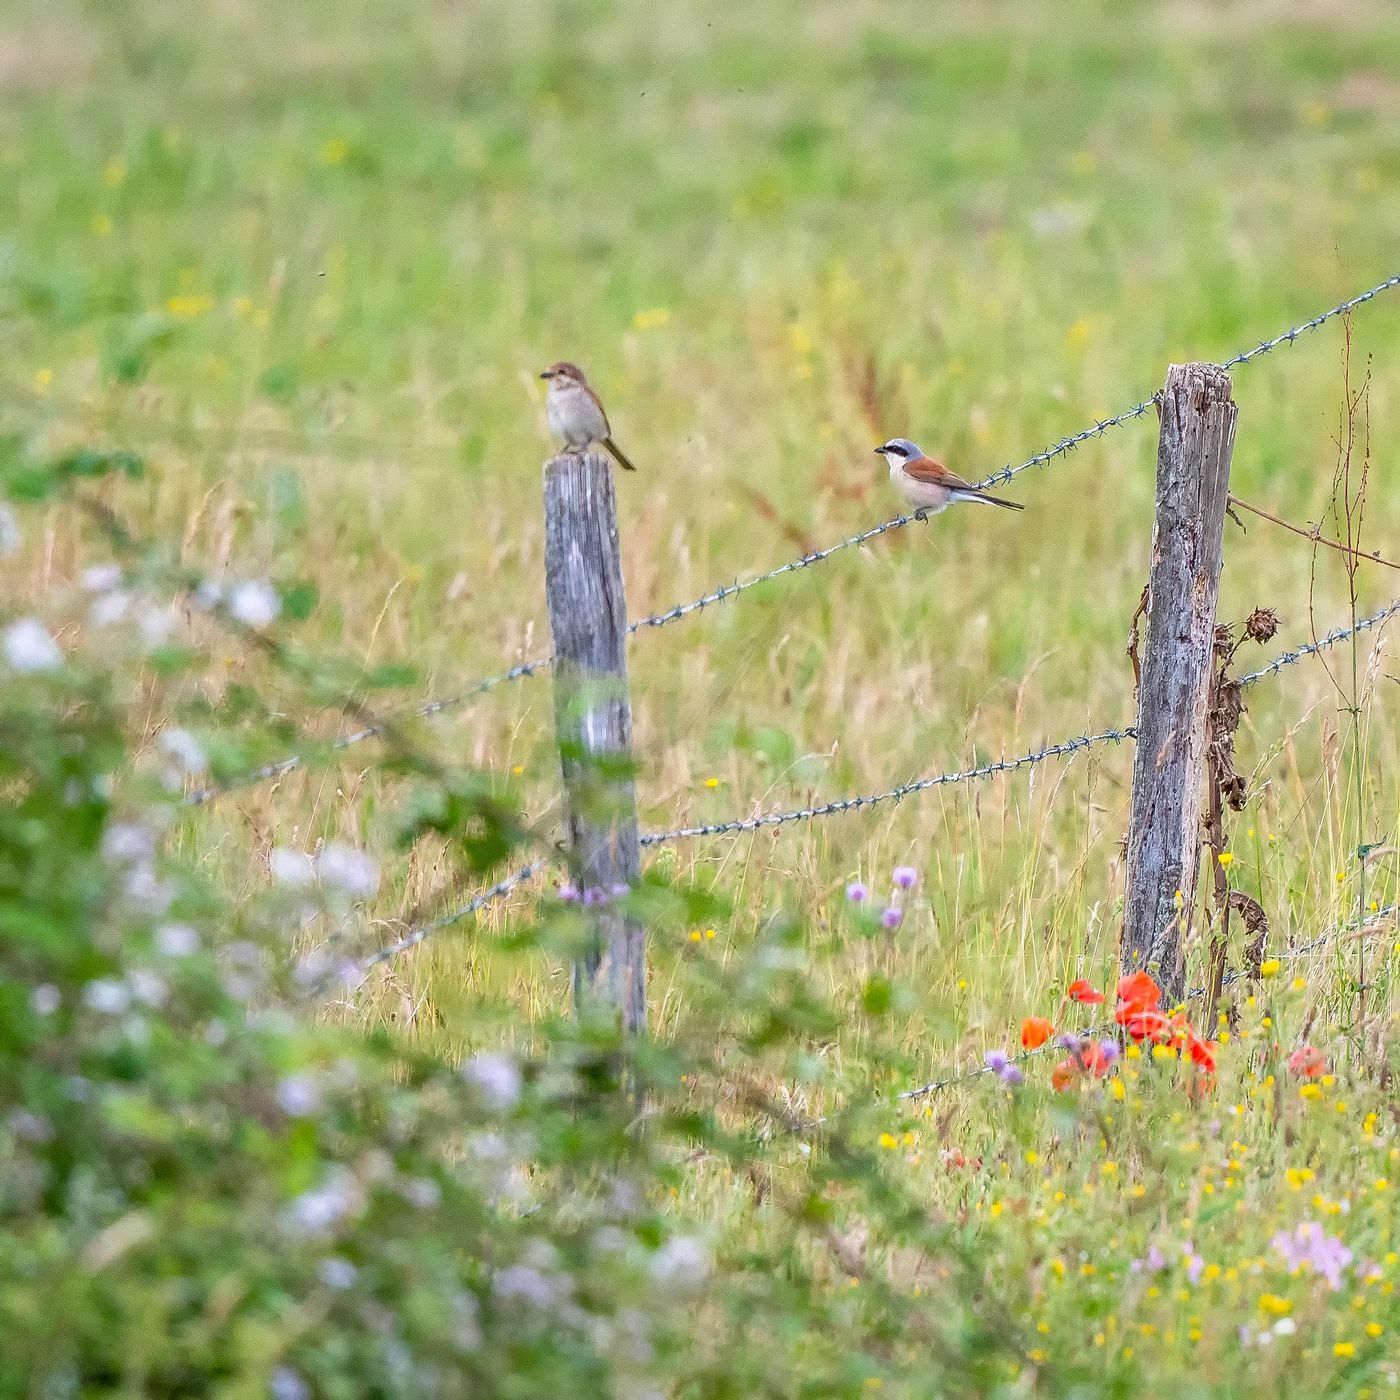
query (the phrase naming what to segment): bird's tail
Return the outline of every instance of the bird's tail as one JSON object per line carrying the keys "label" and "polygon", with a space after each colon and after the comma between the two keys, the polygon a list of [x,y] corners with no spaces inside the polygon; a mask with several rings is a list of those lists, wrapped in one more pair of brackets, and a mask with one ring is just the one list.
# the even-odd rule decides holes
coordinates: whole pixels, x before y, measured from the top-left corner
{"label": "bird's tail", "polygon": [[982,491],[971,490],[959,494],[960,498],[1019,511],[1024,509],[1023,504],[998,497]]}
{"label": "bird's tail", "polygon": [[635,467],[610,437],[603,438],[603,445],[615,459],[619,466],[628,471],[636,471]]}

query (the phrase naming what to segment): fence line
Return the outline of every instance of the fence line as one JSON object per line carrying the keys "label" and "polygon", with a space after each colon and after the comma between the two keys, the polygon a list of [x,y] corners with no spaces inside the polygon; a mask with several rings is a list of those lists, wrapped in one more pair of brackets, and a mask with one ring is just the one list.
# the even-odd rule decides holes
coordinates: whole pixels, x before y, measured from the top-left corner
{"label": "fence line", "polygon": [[[1136,738],[1131,726],[1082,735],[1020,756],[918,780],[883,791],[843,799],[812,806],[643,835],[639,845],[648,848],[679,840],[746,832],[874,806],[944,785],[968,782],[1029,767],[1056,756],[1069,755],[1097,744]],[[365,972],[422,942],[427,937],[470,916],[539,873],[551,862],[539,859],[451,911],[378,952],[360,965]],[[1369,629],[1400,612],[1400,599],[1375,613],[1280,656],[1268,665],[1241,678],[1241,685],[1253,684],[1356,633]]]}
{"label": "fence line", "polygon": [[[628,635],[663,627],[766,583],[819,564],[837,553],[926,518],[923,511],[895,517],[753,577],[720,586],[696,599],[628,623]],[[1031,468],[1042,465],[1127,422],[1145,415],[1157,399],[1155,395],[1061,440],[1017,465],[1005,467],[976,483],[981,489],[997,485]],[[1223,362],[1225,370],[1243,364],[1284,345],[1400,285],[1400,272],[1367,290]],[[552,665],[552,656],[525,662],[473,684],[459,694],[425,703],[404,713],[409,717],[426,718],[460,706],[502,684],[536,674]],[[201,806],[228,792],[287,773],[303,765],[304,758],[294,755],[222,784],[209,786],[189,795],[188,804]],[[334,741],[330,749],[337,753],[382,733],[384,727],[375,724]]]}

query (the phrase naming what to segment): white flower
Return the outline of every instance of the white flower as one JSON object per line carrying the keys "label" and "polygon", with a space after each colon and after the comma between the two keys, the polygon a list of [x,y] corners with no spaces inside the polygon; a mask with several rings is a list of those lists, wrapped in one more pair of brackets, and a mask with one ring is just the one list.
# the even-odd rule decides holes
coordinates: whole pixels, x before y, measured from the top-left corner
{"label": "white flower", "polygon": [[436,1182],[428,1178],[415,1178],[404,1182],[400,1188],[404,1199],[419,1209],[434,1209],[441,1203],[441,1190]]}
{"label": "white flower", "polygon": [[142,609],[136,621],[144,643],[147,647],[153,649],[163,644],[175,626],[176,618],[173,609],[168,606],[147,606]]}
{"label": "white flower", "polygon": [[83,1002],[89,1009],[111,1015],[122,1015],[129,1007],[131,998],[129,989],[125,983],[116,979],[105,978],[94,980],[86,985],[83,992]]}
{"label": "white flower", "polygon": [[353,1263],[337,1254],[321,1259],[317,1267],[318,1277],[327,1287],[342,1291],[351,1288],[357,1280],[359,1271]]}
{"label": "white flower", "polygon": [[221,603],[224,599],[225,591],[222,584],[214,580],[206,579],[200,582],[194,591],[194,601],[203,611],[210,611]]}
{"label": "white flower", "polygon": [[309,1117],[318,1111],[322,1102],[320,1085],[314,1076],[307,1074],[291,1074],[282,1078],[276,1088],[276,1099],[283,1112],[292,1117]]}
{"label": "white flower", "polygon": [[288,1366],[278,1366],[269,1377],[269,1392],[273,1400],[311,1400],[312,1392],[310,1385],[298,1372]]}
{"label": "white flower", "polygon": [[62,653],[57,643],[45,627],[36,618],[22,618],[6,627],[0,638],[6,660],[11,669],[22,674],[28,674],[54,670],[62,664]]}
{"label": "white flower", "polygon": [[208,766],[207,756],[198,740],[188,731],[178,726],[163,730],[158,742],[161,749],[178,763],[185,773],[195,775],[205,772]]}
{"label": "white flower", "polygon": [[353,898],[367,898],[376,893],[379,886],[379,873],[377,865],[368,855],[346,844],[329,842],[321,851],[316,862],[317,872],[322,883],[342,891]]}
{"label": "white flower", "polygon": [[287,1223],[296,1233],[322,1233],[349,1214],[355,1203],[357,1192],[356,1183],[350,1173],[343,1168],[334,1168],[323,1184],[299,1195],[288,1204]]}
{"label": "white flower", "polygon": [[490,1107],[502,1111],[511,1109],[517,1102],[521,1091],[522,1079],[520,1071],[513,1061],[499,1054],[484,1052],[476,1056],[465,1065],[462,1071],[464,1078],[479,1089]]}
{"label": "white flower", "polygon": [[134,968],[128,973],[127,981],[134,999],[148,1007],[158,1007],[163,1004],[168,995],[168,987],[164,980],[152,971],[144,968]]}
{"label": "white flower", "polygon": [[231,614],[236,620],[250,627],[264,627],[275,621],[280,612],[281,604],[277,591],[265,580],[250,580],[235,585],[228,595],[228,607]]}
{"label": "white flower", "polygon": [[122,581],[123,575],[120,566],[112,562],[90,567],[81,574],[81,584],[84,590],[93,593],[108,593],[118,588]]}
{"label": "white flower", "polygon": [[95,628],[113,625],[123,620],[127,614],[132,601],[128,592],[116,590],[101,595],[94,600],[89,609],[89,621]]}
{"label": "white flower", "polygon": [[184,924],[168,923],[160,926],[155,933],[155,946],[160,953],[168,957],[185,957],[194,954],[200,946],[199,934],[192,928]]}
{"label": "white flower", "polygon": [[34,1013],[41,1016],[47,1016],[53,1014],[61,1004],[61,994],[56,986],[46,983],[35,987],[29,996],[30,1006]]}
{"label": "white flower", "polygon": [[1280,1336],[1294,1335],[1296,1329],[1296,1321],[1290,1317],[1284,1317],[1275,1322],[1272,1329],[1274,1334]]}
{"label": "white flower", "polygon": [[649,1267],[652,1278],[658,1282],[682,1291],[692,1290],[699,1287],[709,1275],[711,1264],[709,1251],[703,1242],[693,1237],[675,1236],[666,1241],[652,1256]]}
{"label": "white flower", "polygon": [[135,823],[113,823],[104,830],[100,844],[101,854],[108,863],[115,865],[133,865],[146,862],[154,856],[155,840],[153,833],[147,828]]}
{"label": "white flower", "polygon": [[547,1274],[527,1265],[515,1265],[497,1271],[492,1280],[492,1290],[501,1301],[519,1300],[542,1310],[551,1309],[564,1299],[570,1290],[568,1282],[557,1275]]}
{"label": "white flower", "polygon": [[16,552],[22,544],[22,535],[15,516],[8,506],[0,505],[0,556],[7,556]]}
{"label": "white flower", "polygon": [[311,857],[301,852],[281,847],[270,850],[268,857],[269,872],[275,882],[293,889],[305,888],[313,882],[315,876]]}

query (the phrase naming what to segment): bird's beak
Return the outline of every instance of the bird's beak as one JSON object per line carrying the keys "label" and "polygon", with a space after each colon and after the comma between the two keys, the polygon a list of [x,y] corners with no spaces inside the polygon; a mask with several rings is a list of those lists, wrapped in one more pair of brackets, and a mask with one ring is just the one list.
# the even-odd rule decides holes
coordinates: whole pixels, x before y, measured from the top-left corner
{"label": "bird's beak", "polygon": [[874,451],[874,455],[883,456],[884,452],[883,448],[878,447],[872,451]]}
{"label": "bird's beak", "polygon": [[547,380],[553,377],[553,371],[541,371],[538,377],[542,379]]}

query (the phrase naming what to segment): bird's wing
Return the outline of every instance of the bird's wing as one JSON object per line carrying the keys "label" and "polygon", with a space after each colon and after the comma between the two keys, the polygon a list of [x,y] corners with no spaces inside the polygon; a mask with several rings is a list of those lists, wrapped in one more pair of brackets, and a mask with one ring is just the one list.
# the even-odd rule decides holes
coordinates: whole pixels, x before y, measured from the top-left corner
{"label": "bird's wing", "polygon": [[590,384],[583,383],[582,387],[597,409],[603,421],[605,437],[610,436],[611,431],[606,412],[599,397]]}
{"label": "bird's wing", "polygon": [[970,484],[935,460],[927,456],[924,456],[904,462],[903,471],[914,480],[931,485],[940,486],[953,491],[964,491],[973,489]]}

